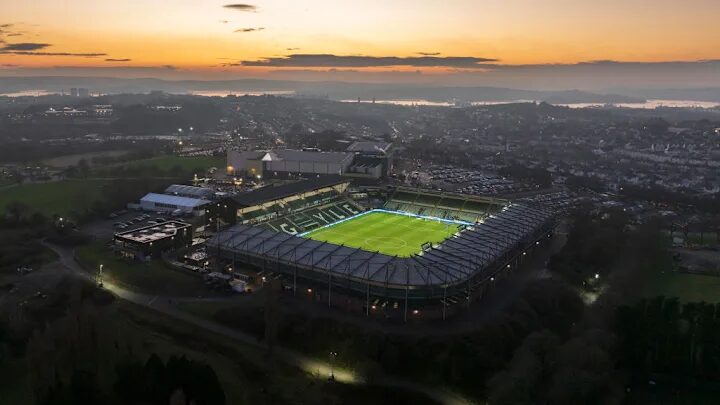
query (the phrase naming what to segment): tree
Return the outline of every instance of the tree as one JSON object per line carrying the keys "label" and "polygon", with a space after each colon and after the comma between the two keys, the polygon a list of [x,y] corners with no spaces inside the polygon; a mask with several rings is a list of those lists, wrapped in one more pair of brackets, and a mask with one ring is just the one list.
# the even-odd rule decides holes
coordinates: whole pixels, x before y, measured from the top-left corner
{"label": "tree", "polygon": [[25,218],[30,211],[30,207],[26,204],[22,202],[18,201],[12,201],[7,204],[5,209],[7,214],[14,222],[19,224],[25,220]]}

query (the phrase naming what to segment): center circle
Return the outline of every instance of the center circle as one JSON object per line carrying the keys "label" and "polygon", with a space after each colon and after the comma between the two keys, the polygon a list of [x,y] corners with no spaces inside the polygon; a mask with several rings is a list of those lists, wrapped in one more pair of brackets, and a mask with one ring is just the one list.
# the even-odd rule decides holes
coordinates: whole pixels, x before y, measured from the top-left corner
{"label": "center circle", "polygon": [[406,246],[407,244],[405,241],[399,238],[391,237],[371,237],[365,239],[365,245],[380,245],[384,247],[393,248],[398,249]]}

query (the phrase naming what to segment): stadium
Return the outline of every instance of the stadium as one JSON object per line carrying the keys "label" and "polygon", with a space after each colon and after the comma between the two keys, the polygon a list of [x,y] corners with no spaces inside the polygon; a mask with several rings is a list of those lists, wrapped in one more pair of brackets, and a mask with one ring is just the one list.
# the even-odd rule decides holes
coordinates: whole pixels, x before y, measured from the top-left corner
{"label": "stadium", "polygon": [[367,316],[376,311],[407,319],[408,314],[442,318],[483,295],[497,277],[519,265],[520,260],[553,232],[555,225],[553,213],[545,209],[498,199],[406,188],[381,189],[373,198],[364,193],[349,193],[350,181],[338,175],[257,190],[237,197],[237,224],[208,240],[207,251],[235,267],[252,267],[261,273],[279,277],[287,290],[312,294],[313,300],[364,312]]}

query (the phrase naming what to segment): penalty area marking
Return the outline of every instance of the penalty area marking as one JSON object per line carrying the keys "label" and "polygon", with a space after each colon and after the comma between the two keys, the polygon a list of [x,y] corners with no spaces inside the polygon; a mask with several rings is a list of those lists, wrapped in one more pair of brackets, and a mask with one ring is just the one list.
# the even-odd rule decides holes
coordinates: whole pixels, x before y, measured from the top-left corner
{"label": "penalty area marking", "polygon": [[403,248],[407,246],[407,242],[403,239],[391,237],[371,237],[365,239],[365,245],[379,245],[390,248],[397,249]]}

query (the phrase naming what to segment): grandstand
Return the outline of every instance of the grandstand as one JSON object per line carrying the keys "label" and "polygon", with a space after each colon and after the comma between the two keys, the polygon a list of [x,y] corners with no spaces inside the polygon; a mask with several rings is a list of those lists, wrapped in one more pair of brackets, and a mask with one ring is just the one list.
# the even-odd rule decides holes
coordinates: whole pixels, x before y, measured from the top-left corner
{"label": "grandstand", "polygon": [[363,301],[366,315],[374,305],[371,300],[404,302],[405,318],[411,301],[416,305],[431,302],[441,306],[443,318],[448,306],[482,296],[488,283],[502,271],[515,265],[526,252],[552,233],[555,224],[551,210],[501,200],[434,191],[399,188],[391,190],[382,209],[368,210],[349,198],[346,185],[316,183],[293,187],[295,193],[268,193],[262,201],[245,197],[254,204],[239,210],[238,225],[219,233],[208,242],[208,251],[217,255],[219,259],[252,266],[259,270],[292,278],[290,289],[297,291],[298,282],[323,286],[329,305],[331,301],[331,291],[341,291]]}
{"label": "grandstand", "polygon": [[429,190],[417,190],[405,188],[397,188],[392,194],[385,205],[386,209],[446,219],[458,220],[472,223],[476,223],[501,209],[507,202],[502,200],[443,192],[436,192]]}

